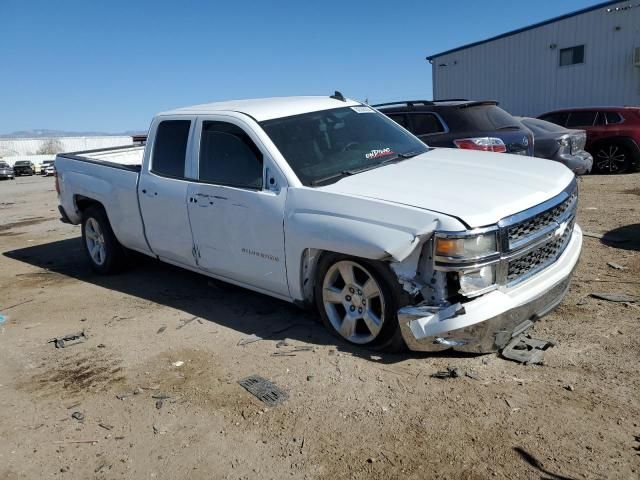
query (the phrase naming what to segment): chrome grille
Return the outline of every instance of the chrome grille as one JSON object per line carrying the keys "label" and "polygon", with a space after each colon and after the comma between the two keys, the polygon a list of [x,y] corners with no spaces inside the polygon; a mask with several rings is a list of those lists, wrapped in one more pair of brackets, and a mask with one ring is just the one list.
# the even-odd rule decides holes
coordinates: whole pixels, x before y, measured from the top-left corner
{"label": "chrome grille", "polygon": [[536,238],[538,234],[548,229],[556,227],[566,219],[574,214],[577,207],[577,190],[574,190],[568,198],[558,205],[536,215],[507,227],[508,249],[513,250],[518,248]]}
{"label": "chrome grille", "polygon": [[565,249],[571,237],[573,231],[574,221],[572,220],[567,226],[560,236],[556,236],[551,240],[521,256],[509,261],[508,264],[506,280],[507,284],[522,281],[527,278],[542,270],[557,260]]}

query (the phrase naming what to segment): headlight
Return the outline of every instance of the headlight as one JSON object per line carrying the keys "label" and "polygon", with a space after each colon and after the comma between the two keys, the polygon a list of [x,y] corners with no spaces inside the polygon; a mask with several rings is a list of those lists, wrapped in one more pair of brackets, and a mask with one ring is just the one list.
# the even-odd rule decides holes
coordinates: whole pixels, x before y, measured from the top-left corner
{"label": "headlight", "polygon": [[446,257],[463,260],[487,256],[497,253],[497,242],[495,232],[491,232],[474,236],[469,236],[457,238],[447,235],[439,236],[436,233],[435,248],[435,255],[441,257]]}
{"label": "headlight", "polygon": [[459,292],[463,295],[468,296],[476,295],[490,288],[495,284],[496,278],[496,269],[495,265],[489,265],[476,270],[460,272],[459,277],[460,288]]}

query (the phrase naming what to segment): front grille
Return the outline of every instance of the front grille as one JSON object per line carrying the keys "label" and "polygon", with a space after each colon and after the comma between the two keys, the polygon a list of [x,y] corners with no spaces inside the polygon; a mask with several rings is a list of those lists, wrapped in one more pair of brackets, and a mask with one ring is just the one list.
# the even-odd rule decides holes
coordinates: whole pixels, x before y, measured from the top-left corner
{"label": "front grille", "polygon": [[521,281],[531,276],[547,267],[558,259],[565,249],[571,237],[573,231],[574,221],[572,220],[565,229],[562,235],[555,237],[550,241],[519,257],[509,261],[507,271],[507,284]]}
{"label": "front grille", "polygon": [[573,214],[577,207],[577,190],[574,190],[570,196],[560,204],[532,217],[512,225],[507,228],[507,235],[510,250],[513,250],[535,238],[537,233],[560,223],[565,219]]}

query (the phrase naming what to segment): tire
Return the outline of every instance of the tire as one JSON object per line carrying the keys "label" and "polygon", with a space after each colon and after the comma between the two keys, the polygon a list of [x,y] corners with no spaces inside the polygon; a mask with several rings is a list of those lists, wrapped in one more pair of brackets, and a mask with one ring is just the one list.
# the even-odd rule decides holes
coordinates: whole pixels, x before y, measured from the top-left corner
{"label": "tire", "polygon": [[102,206],[96,205],[87,208],[83,213],[82,230],[82,238],[85,252],[93,270],[98,273],[103,274],[109,274],[118,272],[122,270],[125,264],[126,256],[126,251],[118,241],[114,234],[107,216]]}
{"label": "tire", "polygon": [[316,270],[317,274],[314,290],[316,306],[322,321],[327,329],[339,338],[349,343],[378,351],[396,352],[406,349],[397,318],[397,311],[403,300],[403,293],[395,276],[384,264],[343,255],[330,253],[321,256]]}
{"label": "tire", "polygon": [[625,173],[630,169],[632,161],[630,149],[618,143],[603,143],[596,147],[593,156],[593,171],[602,174],[610,174]]}

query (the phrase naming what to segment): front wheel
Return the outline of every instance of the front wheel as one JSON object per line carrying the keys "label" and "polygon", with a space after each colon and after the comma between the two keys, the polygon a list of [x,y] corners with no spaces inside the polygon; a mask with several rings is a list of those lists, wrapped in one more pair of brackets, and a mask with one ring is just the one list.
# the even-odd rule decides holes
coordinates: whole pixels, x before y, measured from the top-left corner
{"label": "front wheel", "polygon": [[384,266],[377,263],[336,254],[325,254],[318,263],[315,291],[316,304],[323,322],[330,331],[347,342],[377,350],[397,351],[405,347],[397,317],[397,312],[402,294],[398,283]]}
{"label": "front wheel", "polygon": [[630,153],[627,148],[615,143],[600,145],[596,151],[594,157],[593,168],[597,173],[608,174],[625,173],[630,167],[631,159]]}
{"label": "front wheel", "polygon": [[101,206],[93,206],[88,208],[83,214],[82,231],[82,237],[86,253],[91,265],[92,269],[98,273],[105,274],[113,273],[121,270],[124,264],[125,258],[125,251],[115,236],[111,227],[107,216],[104,210]]}

